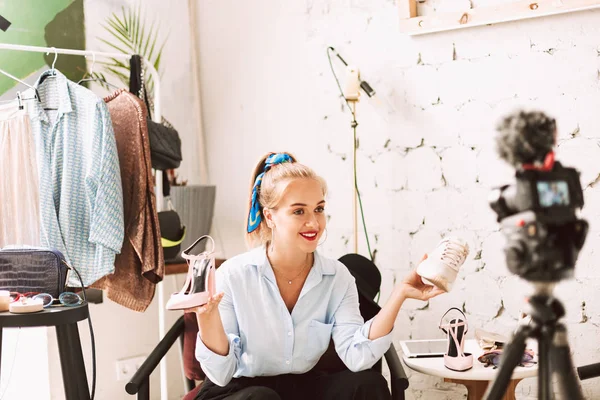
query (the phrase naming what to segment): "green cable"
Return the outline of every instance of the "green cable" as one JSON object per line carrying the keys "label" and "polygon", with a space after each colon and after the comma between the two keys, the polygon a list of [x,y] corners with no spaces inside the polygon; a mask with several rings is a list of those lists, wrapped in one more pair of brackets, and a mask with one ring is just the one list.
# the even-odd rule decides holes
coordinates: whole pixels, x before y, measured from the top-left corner
{"label": "green cable", "polygon": [[356,139],[356,125],[353,130],[354,132],[354,182],[359,204],[362,222],[364,230],[369,256],[372,262],[373,261],[373,257],[370,245],[369,237],[367,231],[364,215],[362,201],[359,189],[358,187],[357,176],[356,152],[357,148],[356,143],[357,143]]}

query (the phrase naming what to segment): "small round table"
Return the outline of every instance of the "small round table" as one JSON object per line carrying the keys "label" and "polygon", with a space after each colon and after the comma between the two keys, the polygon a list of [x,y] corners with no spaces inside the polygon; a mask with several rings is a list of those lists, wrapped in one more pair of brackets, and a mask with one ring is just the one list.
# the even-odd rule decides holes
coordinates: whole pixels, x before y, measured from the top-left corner
{"label": "small round table", "polygon": [[88,318],[89,312],[87,303],[72,307],[51,307],[40,312],[23,314],[15,314],[8,312],[0,312],[0,361],[1,359],[2,328],[55,326],[66,398],[68,400],[79,400],[90,399],[90,395],[82,352],[77,322]]}
{"label": "small round table", "polygon": [[[403,360],[406,365],[413,370],[421,373],[444,378],[444,382],[449,382],[461,384],[467,387],[468,393],[468,400],[478,400],[482,399],[485,392],[490,381],[494,379],[498,370],[490,366],[486,368],[483,364],[476,359],[484,352],[478,345],[476,340],[471,339],[465,341],[465,352],[473,354],[474,361],[472,369],[461,372],[451,370],[445,367],[443,357],[419,358],[409,358],[403,355]],[[538,369],[537,364],[530,367],[516,367],[513,373],[511,380],[503,398],[505,400],[515,400],[515,390],[517,385],[522,379],[537,376]]]}

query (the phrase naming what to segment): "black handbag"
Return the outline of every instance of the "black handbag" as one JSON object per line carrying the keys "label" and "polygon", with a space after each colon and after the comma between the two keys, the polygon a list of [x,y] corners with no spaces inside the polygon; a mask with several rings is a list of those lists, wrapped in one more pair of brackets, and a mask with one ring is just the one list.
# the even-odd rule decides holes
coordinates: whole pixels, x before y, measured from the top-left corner
{"label": "black handbag", "polygon": [[157,123],[148,118],[147,122],[150,145],[151,159],[152,168],[159,170],[175,169],[179,167],[182,160],[181,147],[181,141],[177,131],[173,128],[166,125]]}
{"label": "black handbag", "polygon": [[28,292],[43,293],[47,293],[56,298],[65,291],[67,276],[68,266],[62,253],[53,249],[28,247],[26,248],[8,248],[0,249],[0,290],[6,290],[23,294]]}
{"label": "black handbag", "polygon": [[135,55],[130,58],[130,92],[136,95],[145,102],[148,113],[147,123],[150,146],[152,168],[159,170],[175,169],[179,167],[182,160],[181,140],[177,131],[164,118],[161,124],[153,121],[149,101],[146,90],[144,79],[144,71],[141,65],[141,56]]}

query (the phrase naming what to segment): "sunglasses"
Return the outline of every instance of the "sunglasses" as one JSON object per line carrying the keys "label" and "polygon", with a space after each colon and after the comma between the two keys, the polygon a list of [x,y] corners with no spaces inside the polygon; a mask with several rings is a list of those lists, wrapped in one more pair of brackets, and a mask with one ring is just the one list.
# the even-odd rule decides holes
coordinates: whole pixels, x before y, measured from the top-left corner
{"label": "sunglasses", "polygon": [[[483,353],[478,359],[486,367],[493,366],[493,369],[495,369],[500,365],[502,353],[502,349],[498,349],[489,351]],[[535,361],[533,361],[534,356],[534,352],[532,350],[526,349],[520,362],[517,366],[526,367],[530,367],[538,363]]]}
{"label": "sunglasses", "polygon": [[56,301],[60,304],[64,306],[71,307],[76,306],[83,303],[83,299],[76,293],[72,292],[65,292],[61,293],[58,299],[56,299],[51,295],[47,293],[30,292],[22,293],[14,292],[10,292],[11,302],[17,301],[23,298],[31,298],[34,300],[41,300],[44,308],[52,306]]}

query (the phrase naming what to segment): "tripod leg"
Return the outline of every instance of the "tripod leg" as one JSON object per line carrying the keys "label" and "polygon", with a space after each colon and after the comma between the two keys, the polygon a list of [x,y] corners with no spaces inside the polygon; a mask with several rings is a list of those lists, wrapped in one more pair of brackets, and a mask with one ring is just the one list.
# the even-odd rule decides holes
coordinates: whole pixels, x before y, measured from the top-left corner
{"label": "tripod leg", "polygon": [[550,400],[552,391],[551,372],[551,364],[550,353],[552,337],[555,332],[548,326],[543,326],[540,330],[540,335],[538,339],[538,399],[545,400]]}
{"label": "tripod leg", "polygon": [[499,370],[495,380],[491,386],[489,386],[484,397],[487,400],[500,400],[506,391],[512,376],[515,367],[521,362],[526,344],[526,339],[530,336],[531,328],[527,325],[523,325],[518,327],[510,343],[505,346],[502,356]]}
{"label": "tripod leg", "polygon": [[584,398],[580,383],[576,375],[575,369],[571,358],[566,329],[563,324],[558,324],[555,333],[553,343],[550,354],[552,367],[554,372],[558,378],[558,387],[562,398],[572,400],[583,400]]}

